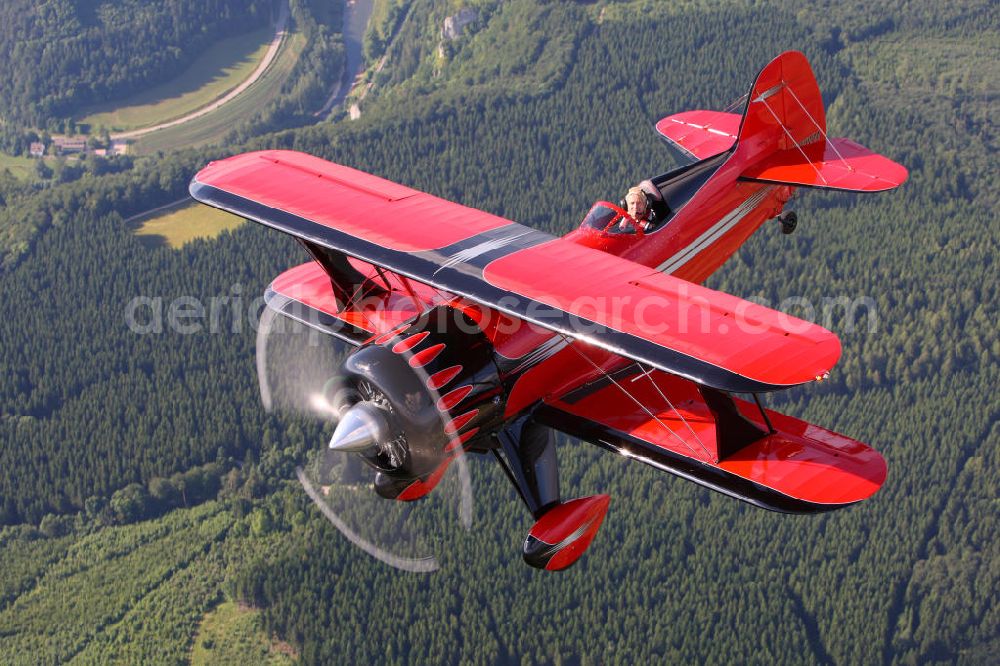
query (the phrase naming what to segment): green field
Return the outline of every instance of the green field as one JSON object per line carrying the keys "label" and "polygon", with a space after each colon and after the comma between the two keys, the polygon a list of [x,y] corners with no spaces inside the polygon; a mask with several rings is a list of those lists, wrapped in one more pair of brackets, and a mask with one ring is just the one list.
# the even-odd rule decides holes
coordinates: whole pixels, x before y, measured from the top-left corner
{"label": "green field", "polygon": [[257,81],[241,94],[227,104],[218,112],[213,112],[179,125],[160,130],[139,138],[133,146],[135,154],[150,154],[160,151],[171,151],[181,147],[196,147],[220,142],[231,130],[244,120],[250,118],[281,95],[282,86],[293,70],[307,43],[305,36],[300,33],[292,33],[283,43],[279,52],[269,67]]}
{"label": "green field", "polygon": [[97,128],[119,131],[146,127],[181,117],[207,105],[224,95],[250,76],[264,56],[273,36],[273,28],[268,27],[220,41],[198,58],[184,73],[172,80],[114,104],[92,109],[79,122]]}
{"label": "green field", "polygon": [[267,637],[259,612],[226,600],[223,590],[225,577],[246,567],[248,561],[283,549],[284,533],[252,536],[243,521],[234,517],[225,504],[213,501],[196,507],[169,512],[165,516],[128,525],[106,526],[67,536],[46,539],[14,528],[0,530],[0,636],[0,664],[58,663],[261,663],[290,664],[291,646]]}
{"label": "green field", "polygon": [[18,157],[0,152],[0,172],[7,168],[16,177],[21,180],[26,180],[34,176],[35,168],[35,160],[27,157]]}
{"label": "green field", "polygon": [[225,231],[233,230],[243,224],[244,220],[229,213],[195,203],[186,203],[176,208],[163,211],[145,219],[140,218],[135,221],[137,228],[135,233],[140,236],[148,237],[153,244],[164,242],[171,247],[176,249],[196,239],[214,238]]}
{"label": "green field", "polygon": [[279,664],[292,664],[294,652],[286,643],[275,644],[267,637],[259,611],[229,601],[221,604],[206,615],[202,622],[192,648],[191,661],[192,665],[230,663]]}

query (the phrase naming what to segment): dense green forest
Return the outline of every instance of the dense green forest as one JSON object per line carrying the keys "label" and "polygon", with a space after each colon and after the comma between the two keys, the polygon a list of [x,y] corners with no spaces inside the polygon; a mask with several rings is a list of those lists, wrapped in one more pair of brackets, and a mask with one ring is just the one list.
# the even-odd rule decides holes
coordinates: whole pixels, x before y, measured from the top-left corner
{"label": "dense green forest", "polygon": [[[997,330],[998,189],[989,177],[997,146],[990,111],[997,101],[998,11],[991,3],[852,5],[657,3],[513,3],[499,9],[452,51],[447,71],[428,66],[434,49],[412,48],[406,77],[387,78],[360,121],[289,130],[226,146],[139,160],[119,173],[83,173],[77,181],[15,193],[0,214],[0,237],[10,252],[0,283],[8,314],[0,320],[0,533],[0,661],[175,661],[186,658],[203,614],[228,597],[259,608],[263,630],[290,643],[304,663],[426,662],[621,663],[648,661],[732,663],[989,663],[1000,648],[998,482],[1000,339]],[[475,530],[446,538],[451,549],[440,572],[424,577],[392,570],[351,547],[312,507],[293,478],[293,466],[319,437],[316,426],[266,415],[258,404],[249,313],[269,279],[304,255],[291,240],[252,225],[177,250],[140,244],[123,219],[184,195],[189,177],[209,159],[247,148],[286,147],[310,152],[550,231],[568,232],[595,199],[619,196],[624,186],[677,164],[650,127],[663,114],[690,108],[722,108],[745,91],[757,69],[786,47],[806,51],[823,89],[830,128],[907,164],[912,176],[900,191],[874,196],[798,193],[799,230],[789,237],[764,227],[708,284],[750,299],[870,297],[876,305],[865,324],[851,331],[841,318],[824,323],[841,336],[845,353],[829,382],[775,397],[779,409],[872,443],[889,461],[889,478],[877,496],[857,507],[821,516],[782,516],[752,508],[578,442],[562,441],[559,452],[564,496],[611,493],[611,511],[589,553],[560,576],[535,572],[520,562],[520,543],[532,521],[489,459],[474,460]],[[138,296],[143,323],[184,295],[219,303],[219,325],[184,336],[169,328],[137,336],[126,323]],[[506,33],[537,38],[538,70],[505,71],[488,57]],[[434,18],[454,9],[451,2],[406,11],[395,28],[434,43]]]}
{"label": "dense green forest", "polygon": [[18,127],[66,129],[65,122],[83,106],[102,102],[139,90],[174,76],[215,40],[266,25],[272,17],[273,0],[128,0],[120,3],[103,0],[52,0],[42,3],[25,0],[13,0],[0,5],[0,59],[5,65],[0,71],[0,121]]}

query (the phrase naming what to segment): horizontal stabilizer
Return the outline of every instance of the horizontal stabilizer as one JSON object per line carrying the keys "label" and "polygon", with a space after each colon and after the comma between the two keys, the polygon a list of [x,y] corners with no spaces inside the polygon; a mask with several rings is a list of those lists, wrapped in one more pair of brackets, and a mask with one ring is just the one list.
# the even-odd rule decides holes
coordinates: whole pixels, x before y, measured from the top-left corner
{"label": "horizontal stabilizer", "polygon": [[657,131],[669,144],[696,159],[700,160],[717,155],[730,149],[735,142],[740,124],[741,116],[737,114],[705,110],[695,110],[670,115],[658,121],[655,127]]}
{"label": "horizontal stabilizer", "polygon": [[797,186],[860,192],[877,192],[896,188],[906,180],[908,172],[905,167],[846,138],[836,138],[776,152],[742,173],[742,179]]}

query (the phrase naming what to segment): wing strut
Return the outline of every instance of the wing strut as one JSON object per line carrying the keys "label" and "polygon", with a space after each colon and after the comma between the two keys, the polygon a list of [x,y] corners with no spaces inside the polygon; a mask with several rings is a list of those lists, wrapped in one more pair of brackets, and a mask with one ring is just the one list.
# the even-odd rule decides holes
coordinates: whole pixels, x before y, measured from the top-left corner
{"label": "wing strut", "polygon": [[752,393],[755,402],[769,431],[769,434],[774,434],[778,431],[774,428],[758,394],[756,393]]}
{"label": "wing strut", "polygon": [[[344,310],[356,309],[361,315],[371,328],[374,336],[381,333],[381,328],[374,323],[369,317],[365,311],[364,305],[359,302],[355,305],[355,298],[364,298],[366,292],[362,289],[368,280],[359,283],[347,301]],[[373,286],[376,286],[372,281]]]}
{"label": "wing strut", "polygon": [[741,414],[731,395],[725,392],[701,385],[699,389],[716,422],[716,439],[717,459],[713,462],[719,462],[768,434],[762,430],[755,424]]}
{"label": "wing strut", "polygon": [[423,313],[426,309],[425,304],[419,300],[409,280],[405,275],[397,274],[405,290],[419,313]]}

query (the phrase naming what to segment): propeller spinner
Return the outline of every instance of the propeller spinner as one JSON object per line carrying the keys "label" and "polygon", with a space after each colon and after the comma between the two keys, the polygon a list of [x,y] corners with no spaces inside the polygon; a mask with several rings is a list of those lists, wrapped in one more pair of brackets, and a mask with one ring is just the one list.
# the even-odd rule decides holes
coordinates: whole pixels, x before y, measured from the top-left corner
{"label": "propeller spinner", "polygon": [[390,428],[385,410],[372,403],[365,401],[357,404],[352,407],[344,414],[336,428],[329,442],[328,448],[332,451],[347,452],[362,452],[387,442],[390,436]]}

